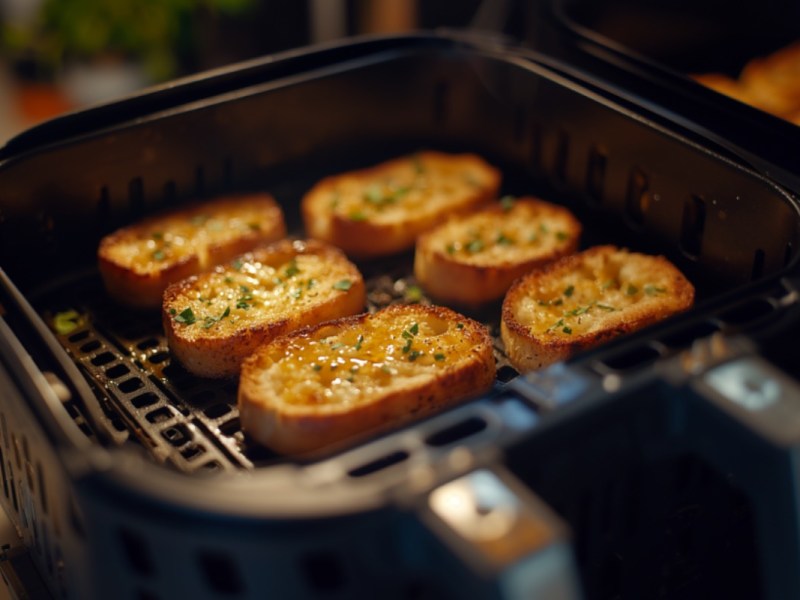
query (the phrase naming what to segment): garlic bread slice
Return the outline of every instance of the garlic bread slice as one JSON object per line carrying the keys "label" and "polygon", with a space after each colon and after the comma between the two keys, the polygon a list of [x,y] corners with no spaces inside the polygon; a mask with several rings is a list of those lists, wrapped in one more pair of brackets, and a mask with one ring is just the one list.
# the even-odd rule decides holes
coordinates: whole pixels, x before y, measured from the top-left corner
{"label": "garlic bread slice", "polygon": [[414,263],[414,273],[421,286],[433,297],[441,301],[467,305],[475,305],[502,298],[515,279],[529,271],[572,253],[578,249],[582,228],[580,222],[565,208],[537,199],[504,197],[501,202],[468,215],[454,218],[420,236],[417,242]]}
{"label": "garlic bread slice", "polygon": [[486,390],[495,380],[495,367],[491,339],[484,326],[442,306],[393,305],[375,313],[346,318],[305,329],[280,337],[258,349],[242,366],[238,397],[241,425],[252,438],[278,452],[290,454],[308,452],[401,424]]}
{"label": "garlic bread slice", "polygon": [[281,207],[266,192],[225,197],[155,216],[116,231],[101,240],[98,251],[99,269],[107,290],[114,299],[126,305],[139,308],[155,308],[161,305],[163,290],[171,283],[210,269],[215,265],[228,261],[260,244],[278,240],[287,234]]}
{"label": "garlic bread slice", "polygon": [[694,301],[694,288],[678,269],[664,257],[641,254],[611,246],[598,246],[562,259],[544,268],[533,271],[517,280],[506,295],[502,306],[501,335],[510,363],[521,372],[531,371],[568,358],[578,352],[659,321],[689,308]]}
{"label": "garlic bread slice", "polygon": [[498,192],[501,176],[499,171],[474,154],[448,154],[432,151],[422,151],[412,155],[390,160],[373,167],[328,177],[316,184],[302,199],[302,214],[307,234],[311,237],[332,243],[353,257],[364,258],[389,255],[412,248],[419,234],[442,222],[449,215],[467,212],[483,205],[495,198]]}
{"label": "garlic bread slice", "polygon": [[164,294],[162,314],[164,328],[171,353],[190,372],[205,377],[225,377],[238,375],[241,362],[260,345],[280,335],[305,326],[358,313],[364,310],[366,299],[363,279],[357,268],[337,249],[320,242],[283,240],[266,247],[262,247],[210,272],[194,276],[169,286]]}

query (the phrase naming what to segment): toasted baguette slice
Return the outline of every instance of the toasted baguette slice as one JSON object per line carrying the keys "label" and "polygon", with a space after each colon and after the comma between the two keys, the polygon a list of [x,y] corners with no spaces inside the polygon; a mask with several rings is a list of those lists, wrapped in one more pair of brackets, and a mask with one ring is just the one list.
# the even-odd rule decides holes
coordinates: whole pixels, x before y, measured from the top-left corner
{"label": "toasted baguette slice", "polygon": [[287,234],[281,209],[268,193],[247,194],[249,195],[230,196],[146,219],[134,225],[120,229],[102,239],[98,251],[99,269],[109,294],[118,301],[129,306],[141,308],[155,308],[161,305],[163,290],[171,283],[212,268],[250,250],[259,244],[278,240]]}
{"label": "toasted baguette slice", "polygon": [[237,375],[242,361],[260,345],[280,335],[305,326],[362,312],[366,302],[364,281],[357,268],[337,249],[316,241],[307,242],[283,240],[267,247],[257,249],[211,272],[197,275],[172,285],[165,290],[162,316],[167,339],[172,354],[192,373],[206,377],[224,377]]}
{"label": "toasted baguette slice", "polygon": [[412,248],[418,235],[441,222],[449,215],[468,212],[494,199],[498,192],[501,173],[474,154],[453,155],[425,150],[413,155],[391,160],[370,168],[329,177],[316,184],[302,199],[302,214],[307,234],[311,237],[329,242],[343,249],[348,255],[363,258],[388,255]]}
{"label": "toasted baguette slice", "polygon": [[582,230],[581,225],[567,209],[533,198],[514,199],[506,196],[502,202],[466,216],[454,218],[424,234],[417,241],[414,265],[415,276],[428,293],[438,300],[467,305],[476,305],[501,298],[516,278],[535,268],[577,251]]}
{"label": "toasted baguette slice", "polygon": [[542,269],[533,271],[516,281],[505,297],[502,310],[501,333],[508,357],[514,367],[521,372],[531,371],[567,358],[580,351],[641,328],[689,308],[693,303],[694,287],[665,257],[634,253],[611,246],[598,246],[560,260]]}
{"label": "toasted baguette slice", "polygon": [[491,339],[482,325],[444,307],[412,305],[394,305],[373,314],[346,318],[302,330],[279,338],[261,347],[243,363],[238,396],[241,423],[245,431],[257,441],[281,453],[304,453],[403,423],[486,390],[494,382],[495,370]]}

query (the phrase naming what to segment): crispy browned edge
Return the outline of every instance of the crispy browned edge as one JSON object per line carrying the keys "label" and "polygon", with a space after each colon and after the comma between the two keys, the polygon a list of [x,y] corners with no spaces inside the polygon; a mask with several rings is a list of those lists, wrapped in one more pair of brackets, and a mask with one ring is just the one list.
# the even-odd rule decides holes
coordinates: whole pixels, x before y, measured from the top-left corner
{"label": "crispy browned edge", "polygon": [[[169,284],[211,268],[251,249],[259,244],[278,240],[286,235],[286,228],[281,208],[270,194],[264,193],[250,193],[223,196],[211,201],[161,213],[115,231],[103,238],[98,246],[98,267],[108,293],[116,302],[135,308],[148,309],[160,307],[164,290]],[[189,255],[178,261],[166,261],[162,269],[152,273],[140,274],[111,260],[107,255],[108,249],[122,239],[141,230],[150,228],[161,219],[183,213],[190,214],[230,204],[237,204],[246,202],[265,203],[266,219],[275,225],[271,229],[248,232],[228,243],[212,245],[208,250],[209,265],[201,268],[198,255]]]}
{"label": "crispy browned edge", "polygon": [[[282,240],[241,256],[243,260],[275,253],[285,255],[286,259],[302,253],[315,254],[348,266],[352,285],[349,289],[310,310],[298,313],[290,318],[268,322],[238,330],[230,335],[214,336],[213,332],[207,336],[184,336],[185,328],[176,323],[174,315],[169,314],[166,306],[203,278],[209,277],[209,273],[196,275],[171,285],[164,292],[162,311],[162,320],[167,341],[172,355],[190,372],[203,377],[219,378],[238,376],[241,364],[258,346],[286,333],[305,326],[362,312],[366,304],[366,289],[361,273],[339,250],[322,242],[311,240],[301,242],[306,248],[298,253],[293,240]],[[223,270],[221,266],[215,270]]]}
{"label": "crispy browned edge", "polygon": [[[404,223],[378,224],[368,221],[353,221],[330,212],[325,204],[317,199],[328,195],[330,189],[344,176],[368,177],[397,163],[408,160],[408,156],[396,158],[374,166],[324,178],[312,187],[304,196],[301,203],[301,211],[306,231],[309,236],[321,239],[343,249],[348,255],[358,258],[370,258],[394,254],[412,248],[418,235],[441,222],[445,218],[451,215],[470,212],[486,204],[496,198],[500,187],[501,173],[479,156],[474,154],[448,155],[463,160],[467,159],[473,161],[493,176],[494,183],[484,191],[477,193],[470,199],[456,209],[439,213],[431,218],[419,219],[411,215]],[[327,219],[330,225],[330,237],[323,236],[315,224],[321,218]],[[429,155],[449,156],[444,153],[432,151],[419,151],[418,155],[422,157]]]}
{"label": "crispy browned edge", "polygon": [[[574,253],[578,249],[582,232],[581,224],[568,209],[533,197],[518,198],[516,202],[544,206],[553,211],[560,213],[570,221],[569,231],[570,235],[569,244],[548,254],[530,260],[518,261],[507,260],[493,265],[473,265],[467,264],[439,250],[435,250],[430,247],[441,225],[421,235],[417,242],[414,263],[414,273],[421,285],[435,300],[464,306],[473,307],[501,298],[517,278],[533,269],[542,267],[560,258]],[[480,213],[501,213],[504,209],[498,204],[476,211]],[[473,216],[475,212],[464,216]]]}
{"label": "crispy browned edge", "polygon": [[[383,311],[418,314],[427,313],[449,321],[463,323],[464,352],[458,354],[462,359],[457,367],[446,371],[432,384],[417,385],[389,394],[372,402],[353,407],[327,406],[322,411],[311,405],[287,410],[281,404],[259,396],[258,376],[266,347],[250,356],[243,364],[238,397],[238,403],[242,427],[253,439],[283,454],[307,453],[380,432],[437,411],[488,389],[495,380],[495,365],[491,338],[484,326],[445,307],[413,305],[393,305]],[[308,337],[323,328],[341,329],[356,326],[370,317],[367,313],[306,328],[276,339],[273,343],[284,344],[297,337]]]}
{"label": "crispy browned edge", "polygon": [[560,338],[550,341],[541,341],[515,318],[513,307],[536,280],[572,270],[588,256],[601,253],[613,253],[623,249],[609,245],[592,247],[580,253],[565,257],[540,269],[531,272],[515,281],[504,299],[501,317],[501,337],[504,343],[506,354],[513,366],[522,373],[538,369],[569,358],[576,354],[622,335],[628,334],[690,308],[694,300],[694,287],[674,265],[663,256],[646,255],[659,264],[658,268],[670,271],[675,291],[673,297],[678,308],[668,311],[649,312],[613,328],[590,334],[576,334],[568,339]]}

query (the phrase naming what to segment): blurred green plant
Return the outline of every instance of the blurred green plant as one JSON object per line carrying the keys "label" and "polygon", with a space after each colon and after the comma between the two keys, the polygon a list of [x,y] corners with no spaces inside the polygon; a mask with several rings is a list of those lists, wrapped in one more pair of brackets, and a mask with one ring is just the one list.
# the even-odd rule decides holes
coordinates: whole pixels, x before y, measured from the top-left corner
{"label": "blurred green plant", "polygon": [[13,53],[25,53],[55,71],[71,60],[87,61],[120,58],[138,61],[154,81],[162,81],[175,76],[179,71],[180,61],[193,51],[196,40],[193,26],[196,16],[203,11],[223,17],[234,17],[244,15],[256,5],[257,0],[44,0],[34,21],[23,25],[7,23],[2,26],[0,41],[5,49]]}

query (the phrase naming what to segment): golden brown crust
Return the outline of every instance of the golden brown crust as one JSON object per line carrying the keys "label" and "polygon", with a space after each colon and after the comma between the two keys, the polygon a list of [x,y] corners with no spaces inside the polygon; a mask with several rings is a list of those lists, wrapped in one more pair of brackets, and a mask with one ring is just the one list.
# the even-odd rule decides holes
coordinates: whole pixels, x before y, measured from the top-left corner
{"label": "golden brown crust", "polygon": [[283,240],[269,246],[259,248],[226,265],[219,266],[212,272],[197,275],[169,286],[164,294],[162,316],[166,337],[173,357],[180,361],[189,372],[205,377],[227,377],[237,375],[242,361],[260,345],[282,334],[313,324],[361,312],[366,304],[365,286],[360,272],[339,250],[320,242]]}
{"label": "golden brown crust", "polygon": [[209,269],[251,249],[260,244],[277,240],[285,236],[286,230],[281,209],[270,195],[263,193],[255,193],[222,197],[212,201],[157,215],[120,229],[103,238],[98,249],[99,269],[108,293],[120,303],[137,308],[154,308],[161,305],[162,293],[169,284]]}
{"label": "golden brown crust", "polygon": [[491,338],[482,325],[444,307],[412,305],[394,305],[372,315],[364,314],[314,326],[280,337],[261,347],[243,363],[239,392],[239,410],[243,428],[255,440],[279,452],[293,454],[313,451],[402,424],[486,390],[494,382],[495,370]]}
{"label": "golden brown crust", "polygon": [[496,204],[466,216],[453,219],[420,236],[417,242],[414,265],[415,276],[429,294],[440,301],[464,305],[476,305],[501,298],[515,279],[533,269],[575,252],[578,248],[582,227],[575,217],[565,208],[533,198],[506,199],[503,204]]}
{"label": "golden brown crust", "polygon": [[611,246],[599,246],[560,260],[544,268],[532,272],[516,281],[505,297],[502,311],[501,334],[509,360],[519,372],[531,371],[568,358],[579,352],[614,338],[637,330],[688,309],[694,301],[694,287],[665,257],[639,254]]}
{"label": "golden brown crust", "polygon": [[500,183],[500,172],[474,154],[451,155],[432,151],[423,151],[416,154],[391,160],[372,167],[325,178],[314,186],[303,198],[301,209],[306,231],[310,237],[326,241],[341,248],[349,255],[362,258],[390,255],[412,248],[419,234],[443,221],[448,215],[466,213],[487,203],[496,197]]}

